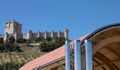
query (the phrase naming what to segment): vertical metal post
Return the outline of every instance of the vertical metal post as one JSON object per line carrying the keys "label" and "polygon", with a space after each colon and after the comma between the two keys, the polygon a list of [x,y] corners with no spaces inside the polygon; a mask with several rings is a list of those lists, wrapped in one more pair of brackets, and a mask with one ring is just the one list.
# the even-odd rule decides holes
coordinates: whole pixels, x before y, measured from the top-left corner
{"label": "vertical metal post", "polygon": [[74,40],[74,70],[81,70],[81,50],[80,52],[81,48],[80,45],[80,41],[78,40]]}
{"label": "vertical metal post", "polygon": [[86,62],[86,70],[92,70],[92,44],[90,40],[86,40],[84,41],[85,47],[85,54],[86,60],[85,58]]}
{"label": "vertical metal post", "polygon": [[70,45],[68,41],[65,41],[65,70],[70,70]]}
{"label": "vertical metal post", "polygon": [[85,50],[84,46],[81,46],[81,70],[86,70],[86,66],[85,57]]}

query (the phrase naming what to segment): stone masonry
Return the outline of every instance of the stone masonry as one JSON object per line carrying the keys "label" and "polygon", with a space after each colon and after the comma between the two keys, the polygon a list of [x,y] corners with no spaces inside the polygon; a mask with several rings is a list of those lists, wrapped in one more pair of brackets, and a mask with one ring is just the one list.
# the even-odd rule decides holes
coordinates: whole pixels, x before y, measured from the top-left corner
{"label": "stone masonry", "polygon": [[16,38],[14,39],[21,38],[28,39],[32,40],[38,37],[41,37],[45,39],[48,37],[50,37],[54,39],[57,38],[61,38],[59,37],[63,38],[68,39],[68,29],[65,29],[64,32],[59,32],[61,31],[56,32],[52,31],[53,32],[46,32],[48,31],[42,32],[40,32],[40,31],[36,33],[33,33],[32,30],[29,30],[27,33],[23,34],[22,31],[22,24],[21,24],[18,22],[14,20],[9,21],[5,22],[4,27],[4,34],[3,39],[4,37],[4,41],[8,40],[10,36],[14,36]]}

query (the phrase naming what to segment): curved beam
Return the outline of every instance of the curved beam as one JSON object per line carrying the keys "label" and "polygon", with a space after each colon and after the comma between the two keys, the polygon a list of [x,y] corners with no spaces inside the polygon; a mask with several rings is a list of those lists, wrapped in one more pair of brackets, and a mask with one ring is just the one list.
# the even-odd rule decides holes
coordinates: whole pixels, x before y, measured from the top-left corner
{"label": "curved beam", "polygon": [[96,58],[101,61],[105,64],[111,69],[109,70],[117,70],[119,68],[116,68],[116,66],[112,64],[110,60],[100,53],[98,52],[93,56]]}
{"label": "curved beam", "polygon": [[110,48],[106,47],[107,51],[108,50],[119,57],[120,59],[120,56],[117,52]]}
{"label": "curved beam", "polygon": [[93,56],[95,53],[106,45],[114,42],[120,42],[120,36],[114,36],[116,37],[111,37],[106,39],[102,41],[96,45],[94,46],[92,50],[93,50],[92,53]]}
{"label": "curved beam", "polygon": [[94,67],[98,67],[99,66],[103,68],[103,70],[107,70],[106,69],[103,65],[104,64],[100,64],[97,60],[93,58],[93,62],[94,60],[98,65],[97,66],[93,66],[93,68],[94,70]]}

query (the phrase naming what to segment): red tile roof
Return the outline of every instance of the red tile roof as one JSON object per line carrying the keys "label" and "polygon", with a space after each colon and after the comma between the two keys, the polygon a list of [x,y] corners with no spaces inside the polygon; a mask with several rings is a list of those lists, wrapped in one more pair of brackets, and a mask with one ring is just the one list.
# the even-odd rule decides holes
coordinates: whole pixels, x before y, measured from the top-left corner
{"label": "red tile roof", "polygon": [[[29,62],[19,69],[20,70],[31,70],[36,67],[38,67],[53,61],[65,56],[65,51],[64,46],[61,46],[61,47],[50,52],[44,55],[33,60]],[[84,36],[78,39],[80,40],[84,39],[87,35]],[[73,44],[73,42],[70,43]]]}

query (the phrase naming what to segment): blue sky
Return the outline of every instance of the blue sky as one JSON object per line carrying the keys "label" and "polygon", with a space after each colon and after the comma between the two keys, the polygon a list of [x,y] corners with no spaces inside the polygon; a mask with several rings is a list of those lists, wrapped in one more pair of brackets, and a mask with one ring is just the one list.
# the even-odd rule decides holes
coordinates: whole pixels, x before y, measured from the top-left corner
{"label": "blue sky", "polygon": [[4,22],[8,20],[13,20],[13,19],[23,24],[23,28],[22,32],[25,33],[29,30],[33,30],[33,32],[44,31],[53,31],[51,30],[57,31],[61,30],[62,31],[66,28],[68,28],[70,32],[69,33],[69,38],[71,39],[75,39],[83,35],[93,31],[105,25],[116,23],[120,22],[120,0],[0,0],[0,33],[3,34],[4,28]]}

